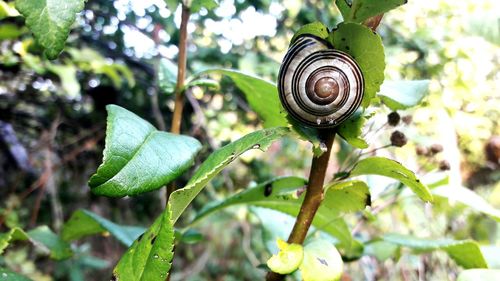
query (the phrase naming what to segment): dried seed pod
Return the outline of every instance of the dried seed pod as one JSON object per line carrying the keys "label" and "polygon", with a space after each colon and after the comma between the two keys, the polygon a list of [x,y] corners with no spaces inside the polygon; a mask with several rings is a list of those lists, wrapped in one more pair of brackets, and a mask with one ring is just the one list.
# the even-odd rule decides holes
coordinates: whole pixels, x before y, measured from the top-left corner
{"label": "dried seed pod", "polygon": [[428,155],[429,151],[426,147],[421,146],[417,146],[416,149],[416,154],[421,156]]}
{"label": "dried seed pod", "polygon": [[410,115],[405,115],[407,116],[403,116],[402,119],[403,123],[405,123],[407,125],[411,124],[413,120],[412,121],[412,116]]}
{"label": "dried seed pod", "polygon": [[395,111],[388,114],[388,121],[387,121],[389,125],[393,126],[397,126],[399,123],[401,119],[400,115]]}
{"label": "dried seed pod", "polygon": [[430,150],[432,154],[436,154],[443,151],[443,146],[440,144],[434,144],[430,146]]}
{"label": "dried seed pod", "polygon": [[391,144],[391,145],[399,147],[406,145],[407,141],[407,139],[404,133],[401,132],[396,130],[392,133],[390,138]]}
{"label": "dried seed pod", "polygon": [[447,160],[443,160],[439,162],[439,169],[442,171],[450,170],[450,165],[448,161]]}

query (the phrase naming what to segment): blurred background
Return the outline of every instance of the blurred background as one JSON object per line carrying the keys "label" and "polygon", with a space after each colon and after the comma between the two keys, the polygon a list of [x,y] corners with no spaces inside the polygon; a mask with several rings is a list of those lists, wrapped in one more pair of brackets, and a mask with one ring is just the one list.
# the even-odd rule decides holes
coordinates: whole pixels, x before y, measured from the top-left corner
{"label": "blurred background", "polygon": [[[86,181],[101,162],[106,126],[105,104],[118,104],[148,120],[158,128],[169,131],[174,100],[173,94],[159,89],[157,79],[159,57],[168,60],[175,69],[178,51],[180,8],[169,9],[163,0],[88,0],[69,37],[65,51],[54,61],[46,60],[21,18],[0,11],[0,233],[18,225],[26,230],[45,223],[57,232],[74,211],[81,208],[90,210],[116,223],[147,227],[162,210],[161,192],[154,192],[133,198],[111,199],[91,195]],[[430,80],[429,93],[419,106],[397,112],[404,119],[394,127],[386,124],[390,109],[380,105],[369,108],[374,114],[364,129],[371,153],[395,158],[417,173],[425,183],[465,187],[479,195],[494,211],[487,212],[464,206],[459,199],[444,195],[431,206],[411,196],[390,197],[381,196],[393,182],[377,177],[369,177],[373,208],[377,215],[353,214],[345,218],[355,236],[364,241],[386,232],[408,233],[421,237],[446,237],[477,240],[494,263],[489,266],[500,268],[500,236],[498,218],[490,215],[500,209],[500,2],[495,0],[433,1],[411,1],[385,15],[378,30],[383,40],[386,54],[386,80]],[[188,75],[213,67],[233,68],[275,82],[279,67],[293,33],[304,24],[319,20],[332,29],[343,19],[332,1],[220,0],[217,8],[192,15],[188,27]],[[270,257],[266,233],[273,230],[286,239],[290,228],[290,218],[272,211],[242,206],[230,208],[211,216],[191,229],[198,239],[177,246],[171,280],[259,280],[266,272],[258,267]],[[231,80],[215,76],[218,87],[194,87],[187,97],[181,132],[198,138],[204,146],[199,162],[215,149],[261,127],[260,121]],[[215,179],[194,202],[179,224],[186,222],[206,203],[223,198],[240,190],[280,175],[308,176],[311,155],[311,144],[292,138],[287,138],[272,145],[268,153],[250,152]],[[62,262],[50,261],[29,247],[10,247],[0,258],[0,266],[7,266],[36,280],[101,280],[109,278],[112,268],[126,248],[112,237],[96,236],[73,243],[79,255]],[[443,252],[438,251],[422,255],[380,244],[363,250],[363,254],[346,263],[344,280],[454,280],[460,268]],[[329,167],[330,179],[354,150],[339,140],[335,145],[336,154]],[[390,135],[396,129],[405,133],[409,143],[401,148],[376,149],[390,143]],[[179,187],[188,180],[192,171],[177,181]]]}

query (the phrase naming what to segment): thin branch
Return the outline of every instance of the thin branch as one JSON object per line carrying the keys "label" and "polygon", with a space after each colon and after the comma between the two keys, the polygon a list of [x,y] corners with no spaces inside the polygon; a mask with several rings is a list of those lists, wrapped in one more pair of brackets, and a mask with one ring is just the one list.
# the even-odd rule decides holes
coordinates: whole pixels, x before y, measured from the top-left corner
{"label": "thin branch", "polygon": [[174,109],[172,122],[171,127],[171,132],[174,133],[179,134],[181,125],[183,108],[184,104],[184,100],[183,91],[185,82],[187,59],[187,25],[189,20],[190,14],[189,8],[182,4],[182,9],[180,31],[179,47],[178,64],[177,83],[175,89],[175,105]]}
{"label": "thin branch", "polygon": [[[328,150],[318,157],[313,157],[312,163],[310,171],[309,180],[304,200],[292,231],[288,239],[288,243],[302,244],[303,243],[317,211],[324,197],[323,187],[327,168],[335,135],[335,131],[331,130],[326,130],[322,132],[322,138]],[[266,278],[267,281],[283,280],[284,276],[273,272],[269,272]]]}
{"label": "thin branch", "polygon": [[193,96],[191,88],[185,89],[185,96],[192,108],[197,119],[194,125],[191,130],[191,135],[195,135],[199,133],[200,129],[204,130],[209,145],[212,150],[217,150],[218,146],[217,142],[210,136],[209,130],[207,126],[207,121],[202,109],[197,99]]}
{"label": "thin branch", "polygon": [[[175,98],[174,109],[171,126],[171,132],[176,134],[180,134],[180,131],[182,119],[182,115],[184,104],[184,88],[186,72],[187,62],[187,27],[190,15],[189,7],[185,6],[185,4],[182,4],[182,9],[180,31],[179,47],[178,63],[177,61],[178,66],[177,81],[175,89]],[[172,192],[175,191],[175,182],[171,182],[167,187],[166,194],[166,202],[168,202],[169,197]]]}
{"label": "thin branch", "polygon": [[[155,65],[155,75],[153,81],[154,86],[153,91],[150,96],[151,103],[153,114],[159,129],[162,131],[166,131],[166,125],[160,108],[158,96],[160,92],[158,85],[158,76],[160,69],[160,61],[158,55]],[[161,43],[161,41],[158,33],[162,30],[162,26],[160,24],[156,24],[153,31],[153,40],[157,48]]]}
{"label": "thin branch", "polygon": [[63,220],[62,208],[58,197],[57,188],[53,177],[54,169],[54,165],[52,159],[54,142],[60,122],[60,114],[58,114],[56,118],[52,123],[49,130],[43,134],[42,138],[45,145],[44,152],[45,156],[44,165],[45,182],[42,184],[35,202],[30,222],[30,225],[34,226],[37,220],[41,204],[47,190],[50,200],[52,212],[52,216],[54,227],[57,231],[60,227]]}

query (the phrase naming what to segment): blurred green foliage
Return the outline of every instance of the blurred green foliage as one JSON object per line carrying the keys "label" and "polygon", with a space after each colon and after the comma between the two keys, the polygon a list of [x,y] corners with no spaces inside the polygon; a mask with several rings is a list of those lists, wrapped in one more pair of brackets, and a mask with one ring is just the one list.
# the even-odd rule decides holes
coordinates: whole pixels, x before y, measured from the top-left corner
{"label": "blurred green foliage", "polygon": [[[429,93],[417,108],[408,108],[388,102],[391,84],[384,84],[374,107],[368,108],[361,131],[369,147],[361,153],[342,142],[335,143],[337,158],[328,170],[330,175],[352,168],[353,160],[371,154],[393,157],[415,171],[433,189],[434,205],[425,205],[397,183],[377,177],[367,177],[371,194],[370,207],[345,217],[345,229],[353,234],[352,250],[340,249],[346,263],[344,275],[354,280],[396,280],[405,279],[454,280],[463,270],[444,252],[432,252],[421,256],[422,249],[404,247],[390,239],[380,239],[380,234],[393,232],[419,237],[477,241],[489,267],[500,268],[500,237],[498,218],[500,203],[499,163],[486,148],[500,132],[500,76],[499,1],[412,1],[385,15],[378,30],[385,48],[386,81],[429,80]],[[77,18],[64,49],[57,60],[49,61],[43,56],[44,50],[25,27],[12,2],[0,0],[0,120],[12,124],[19,142],[29,151],[31,170],[21,170],[2,142],[0,153],[0,233],[12,228],[34,229],[41,225],[49,225],[57,232],[73,212],[81,208],[89,209],[118,224],[148,226],[162,208],[161,193],[153,193],[117,201],[91,196],[86,180],[96,169],[102,155],[105,121],[105,104],[120,104],[157,125],[154,107],[158,107],[164,120],[170,120],[174,101],[169,86],[158,85],[158,74],[168,65],[175,65],[180,10],[171,3],[167,8],[163,1],[89,0]],[[189,27],[188,71],[195,74],[213,67],[231,68],[276,82],[279,64],[295,31],[304,24],[319,21],[332,28],[343,20],[333,1],[320,0],[250,1],[220,0],[218,9],[202,9],[192,16]],[[270,258],[269,245],[289,234],[288,216],[266,210],[236,206],[224,210],[195,226],[204,238],[194,244],[179,243],[174,261],[172,280],[215,280],[221,276],[226,280],[261,279],[266,271],[255,268]],[[209,78],[220,81],[217,87],[196,86],[189,91],[182,131],[204,142],[202,156],[263,126],[244,98],[249,95],[233,78],[212,73]],[[10,268],[35,280],[101,280],[109,277],[111,269],[125,250],[119,242],[108,237],[114,231],[98,229],[103,236],[86,238],[73,243],[73,258],[62,262],[49,262],[44,253],[14,243],[0,259],[0,270]],[[270,146],[266,155],[251,150],[229,169],[217,176],[197,198],[181,222],[187,223],[209,202],[222,200],[240,190],[279,176],[307,176],[311,145],[290,137]],[[377,149],[387,144],[394,129],[404,132],[410,141],[404,148]],[[386,124],[386,114],[397,108],[403,119],[394,127]],[[442,151],[431,152],[434,144],[442,145]],[[431,243],[424,249],[445,247]],[[468,280],[466,270],[459,280]],[[262,22],[265,28],[258,28],[255,22]]]}

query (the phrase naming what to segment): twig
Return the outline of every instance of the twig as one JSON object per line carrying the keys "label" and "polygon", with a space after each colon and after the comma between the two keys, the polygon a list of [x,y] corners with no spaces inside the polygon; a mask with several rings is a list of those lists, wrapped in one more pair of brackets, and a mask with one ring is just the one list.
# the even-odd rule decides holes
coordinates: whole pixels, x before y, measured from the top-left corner
{"label": "twig", "polygon": [[[323,191],[323,187],[326,173],[334,139],[335,137],[335,131],[331,130],[326,130],[321,132],[323,136],[321,136],[325,143],[328,150],[318,157],[313,157],[312,163],[310,171],[309,180],[304,200],[292,231],[288,239],[288,243],[302,244],[303,243],[317,211],[324,197]],[[283,280],[284,276],[273,272],[269,272],[266,278],[267,281]]]}
{"label": "twig", "polygon": [[[182,4],[182,9],[180,31],[178,63],[177,83],[175,89],[175,100],[174,109],[171,126],[171,132],[175,134],[179,134],[181,126],[182,119],[182,115],[184,104],[184,93],[183,95],[185,81],[187,62],[187,25],[189,20],[190,14],[189,7],[185,6],[185,4]],[[172,192],[175,191],[175,182],[171,182],[167,187],[166,194],[166,202],[168,202],[169,197]]]}
{"label": "twig", "polygon": [[[155,64],[155,75],[153,81],[154,87],[150,97],[152,109],[153,114],[159,129],[162,131],[166,131],[166,125],[160,107],[159,102],[158,95],[160,91],[158,84],[158,76],[160,69],[160,60],[158,59]],[[153,31],[153,40],[157,48],[160,43],[159,33],[162,28],[160,24],[156,24]]]}
{"label": "twig", "polygon": [[[374,217],[375,216],[393,204],[397,202],[402,191],[403,184],[399,183],[395,193],[394,197],[393,197],[386,201],[382,204],[375,207],[373,209],[371,213]],[[352,236],[353,236],[358,233],[363,225],[366,221],[366,217],[363,217],[353,228],[351,232]]]}
{"label": "twig", "polygon": [[206,267],[207,262],[210,260],[210,251],[209,249],[205,249],[201,254],[202,255],[197,255],[195,262],[185,267],[187,269],[186,270],[178,274],[172,276],[173,281],[174,280],[185,280],[189,279],[190,276],[194,276],[198,274],[203,271]]}
{"label": "twig", "polygon": [[53,178],[54,166],[52,159],[54,142],[60,122],[60,114],[56,118],[52,123],[49,131],[44,133],[45,146],[44,153],[45,154],[44,165],[45,182],[42,184],[37,197],[35,203],[31,218],[30,224],[34,226],[36,222],[43,197],[47,189],[50,198],[52,213],[52,218],[54,222],[54,229],[58,230],[62,224],[63,216],[62,207],[58,197],[56,185]]}
{"label": "twig", "polygon": [[[177,65],[178,65],[177,80],[175,91],[175,98],[174,109],[171,126],[171,132],[175,134],[180,134],[180,131],[182,119],[182,115],[184,103],[184,88],[187,64],[187,27],[190,15],[190,11],[188,7],[183,2],[181,6],[182,7],[180,31],[179,45],[178,47],[179,51]],[[165,205],[167,204],[171,193],[175,192],[175,181],[173,181],[167,185],[165,196]],[[166,279],[168,281],[170,280],[171,274],[169,273]]]}
{"label": "twig", "polygon": [[240,225],[243,233],[242,242],[242,249],[245,254],[252,265],[253,267],[257,267],[260,263],[254,252],[252,251],[251,246],[251,229],[250,225],[246,222],[240,222]]}
{"label": "twig", "polygon": [[185,95],[191,106],[195,114],[197,120],[195,125],[193,126],[192,133],[194,134],[201,129],[205,130],[207,140],[209,145],[212,150],[217,150],[218,146],[215,140],[210,136],[209,131],[209,130],[206,125],[207,122],[205,116],[201,107],[199,103],[196,99],[192,94],[191,89],[186,89],[185,94]]}
{"label": "twig", "polygon": [[182,4],[182,9],[180,31],[178,63],[177,83],[175,89],[175,105],[174,109],[172,122],[171,127],[171,132],[174,133],[179,134],[182,120],[182,116],[184,101],[183,92],[185,80],[187,60],[187,25],[189,20],[190,14],[189,8]]}

